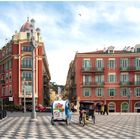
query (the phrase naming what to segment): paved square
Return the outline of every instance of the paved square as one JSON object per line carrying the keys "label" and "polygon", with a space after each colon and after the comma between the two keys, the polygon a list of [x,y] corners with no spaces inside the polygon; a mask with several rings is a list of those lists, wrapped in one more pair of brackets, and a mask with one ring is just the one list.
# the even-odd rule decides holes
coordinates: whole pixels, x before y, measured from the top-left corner
{"label": "paved square", "polygon": [[73,114],[71,123],[68,127],[64,122],[56,122],[54,126],[52,126],[50,122],[51,118],[51,114],[49,113],[38,113],[37,111],[37,122],[31,122],[30,119],[31,113],[29,112],[25,113],[19,112],[14,112],[12,113],[8,112],[8,115],[6,119],[0,120],[0,139],[32,139],[30,138],[39,139],[140,139],[140,114],[132,113],[134,114],[128,113],[117,113],[106,115],[100,115],[96,114],[96,124],[94,125],[90,122],[83,127],[78,123],[78,114]]}

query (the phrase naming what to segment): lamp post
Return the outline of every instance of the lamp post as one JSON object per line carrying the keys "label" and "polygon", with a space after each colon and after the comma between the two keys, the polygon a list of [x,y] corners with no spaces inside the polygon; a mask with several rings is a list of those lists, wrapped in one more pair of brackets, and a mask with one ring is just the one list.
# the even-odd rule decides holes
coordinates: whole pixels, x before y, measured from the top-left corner
{"label": "lamp post", "polygon": [[25,93],[26,95],[25,88],[25,78],[23,84],[23,88],[24,100],[24,114],[26,111],[26,100]]}
{"label": "lamp post", "polygon": [[31,38],[32,52],[32,110],[31,119],[32,121],[36,121],[37,120],[36,116],[35,103],[35,80],[36,82],[35,77],[35,49],[37,46],[37,44],[35,43],[37,43],[35,39],[35,35],[37,32],[38,39],[36,40],[40,41],[39,40],[40,29],[38,28],[37,28],[35,33],[35,29],[34,25],[35,21],[33,18],[31,21]]}
{"label": "lamp post", "polygon": [[129,87],[129,92],[127,96],[128,98],[129,103],[128,110],[130,113],[131,111],[130,106],[130,102],[131,98],[130,100],[131,96],[131,89]]}

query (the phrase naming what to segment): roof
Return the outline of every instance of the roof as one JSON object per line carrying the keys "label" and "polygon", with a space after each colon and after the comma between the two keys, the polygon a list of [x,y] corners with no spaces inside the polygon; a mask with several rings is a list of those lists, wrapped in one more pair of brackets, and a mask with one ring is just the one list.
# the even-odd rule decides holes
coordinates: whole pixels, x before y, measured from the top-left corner
{"label": "roof", "polygon": [[27,22],[24,24],[22,26],[20,30],[20,32],[25,32],[29,30],[31,25],[27,19]]}

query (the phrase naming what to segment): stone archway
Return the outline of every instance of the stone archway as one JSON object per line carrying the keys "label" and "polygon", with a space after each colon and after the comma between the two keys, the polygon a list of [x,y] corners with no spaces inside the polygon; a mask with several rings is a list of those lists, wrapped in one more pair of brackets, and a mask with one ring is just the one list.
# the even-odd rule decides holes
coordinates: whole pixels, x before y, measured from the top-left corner
{"label": "stone archway", "polygon": [[136,102],[134,108],[134,112],[136,112],[140,113],[140,102]]}
{"label": "stone archway", "polygon": [[110,102],[108,105],[108,111],[111,112],[116,112],[116,104],[114,102]]}

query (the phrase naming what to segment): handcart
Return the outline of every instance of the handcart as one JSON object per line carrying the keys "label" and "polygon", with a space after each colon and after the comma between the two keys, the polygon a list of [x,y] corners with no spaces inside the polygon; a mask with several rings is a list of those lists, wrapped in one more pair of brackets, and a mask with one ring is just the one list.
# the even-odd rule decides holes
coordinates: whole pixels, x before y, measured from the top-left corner
{"label": "handcart", "polygon": [[51,124],[54,125],[54,122],[61,122],[59,121],[63,122],[67,122],[66,123],[68,126],[71,120],[71,116],[70,105],[68,100],[64,101],[65,100],[57,100],[59,101],[54,101],[52,105],[52,111]]}

